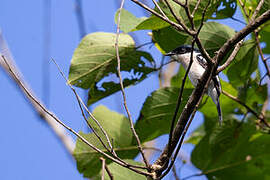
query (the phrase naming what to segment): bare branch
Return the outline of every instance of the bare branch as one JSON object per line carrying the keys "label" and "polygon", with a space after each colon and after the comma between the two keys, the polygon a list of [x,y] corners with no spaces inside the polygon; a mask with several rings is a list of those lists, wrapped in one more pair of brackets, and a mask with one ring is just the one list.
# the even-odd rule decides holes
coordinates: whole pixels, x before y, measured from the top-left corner
{"label": "bare branch", "polygon": [[260,0],[260,1],[255,10],[251,18],[251,21],[253,21],[256,17],[263,5],[264,1],[265,0]]}
{"label": "bare branch", "polygon": [[167,1],[169,0],[164,0],[170,11],[179,24],[181,25],[185,32],[186,32],[191,35],[194,34],[182,21],[176,14],[173,9],[169,2]]}
{"label": "bare branch", "polygon": [[174,114],[171,124],[170,130],[168,143],[169,147],[170,149],[171,147],[172,138],[174,127],[174,126],[177,116],[182,100],[183,90],[184,92],[184,86],[189,72],[191,68],[191,66],[193,62],[193,56],[194,42],[196,41],[193,41],[192,44],[192,50],[190,61],[187,69],[185,73],[179,93],[178,99],[177,100],[177,104]]}
{"label": "bare branch", "polygon": [[183,27],[176,23],[170,20],[165,17],[164,17],[152,9],[146,5],[142,3],[137,0],[130,0],[132,1],[140,6],[154,15],[158,17],[166,22],[170,24],[177,29],[181,31],[185,30],[183,28]]}
{"label": "bare branch", "polygon": [[[68,83],[67,84],[68,80],[61,69],[57,63],[54,59],[52,59],[61,75],[65,80],[67,85],[68,85],[75,95],[77,101],[83,117],[85,121],[88,126],[93,132],[95,135],[99,140],[105,149],[109,152],[112,152],[116,157],[116,154],[112,147],[111,143],[110,142],[109,137],[105,130],[103,128],[98,121],[88,109],[80,97],[77,93],[75,89]],[[95,122],[101,130],[105,136],[107,140],[107,144],[108,143],[111,150],[109,150],[107,146],[106,146],[101,138],[92,126],[85,115],[82,106],[83,105],[85,110],[86,110],[92,119],[92,116]]]}
{"label": "bare branch", "polygon": [[165,17],[168,21],[169,19],[163,11],[155,0],[152,0],[152,1],[158,9],[164,18]]}
{"label": "bare branch", "polygon": [[259,114],[255,112],[256,111],[251,108],[246,104],[240,100],[236,97],[235,97],[227,92],[223,90],[222,93],[228,97],[241,105],[247,109],[247,111],[251,113],[257,118],[261,121],[268,127],[270,128],[270,126],[267,122],[262,114],[259,115]]}
{"label": "bare branch", "polygon": [[251,22],[245,27],[240,31],[235,34],[235,36],[228,40],[227,41],[220,49],[217,54],[214,58],[215,59],[216,59],[218,63],[222,60],[232,47],[234,47],[237,43],[243,39],[249,34],[259,27],[261,25],[268,21],[270,18],[270,10],[267,11],[253,21]]}
{"label": "bare branch", "polygon": [[266,12],[249,24],[247,26],[237,33],[222,46],[215,57],[214,56],[215,61],[215,65],[209,64],[208,66],[204,73],[199,82],[193,91],[185,107],[182,112],[173,132],[172,141],[171,145],[173,145],[172,149],[167,145],[163,151],[160,156],[154,164],[155,169],[154,169],[156,173],[161,173],[160,170],[162,171],[165,164],[168,160],[176,146],[177,143],[182,134],[187,123],[189,118],[200,99],[203,94],[203,90],[207,85],[207,84],[211,78],[215,73],[217,64],[221,61],[233,46],[235,45],[250,33],[262,24],[266,22],[266,21],[270,19],[270,10],[266,11]]}
{"label": "bare branch", "polygon": [[102,175],[101,180],[104,180],[105,174],[105,159],[101,157],[100,158],[100,159],[102,163]]}
{"label": "bare branch", "polygon": [[24,81],[19,70],[11,58],[6,59],[3,55],[0,58],[0,65],[5,71],[14,81],[19,87],[21,91],[27,98],[30,102],[33,108],[39,115],[47,124],[53,131],[61,141],[64,146],[69,153],[71,155],[72,155],[75,145],[72,138],[67,134],[65,130],[54,121],[51,117],[47,115],[46,111],[45,111],[41,108],[39,106],[35,101],[30,98],[27,92],[31,93],[34,98],[33,92],[30,89],[28,85]]}
{"label": "bare branch", "polygon": [[111,180],[115,179],[114,178],[108,167],[106,163],[106,160],[105,159],[101,157],[100,159],[101,159],[103,163],[104,161],[104,167],[110,179]]}
{"label": "bare branch", "polygon": [[[5,58],[3,55],[2,58],[5,64],[6,68],[10,73],[12,77],[20,87],[29,99],[39,107],[44,113],[44,114],[49,116],[50,117],[56,122],[72,133],[83,142],[91,148],[97,152],[101,154],[107,158],[118,164],[131,170],[142,175],[149,176],[151,176],[152,175],[146,172],[140,171],[136,169],[113,157],[104,152],[89,142],[83,137],[78,133],[64,123],[59,119],[51,112],[44,107],[39,101],[20,80],[15,73],[9,63]],[[2,68],[3,66],[1,62]]]}
{"label": "bare branch", "polygon": [[[201,96],[192,113],[189,121],[188,122],[188,123],[185,128],[181,136],[180,142],[179,142],[175,152],[173,158],[171,158],[171,162],[167,169],[166,170],[159,178],[160,179],[161,179],[167,175],[170,171],[171,169],[174,165],[174,163],[177,157],[182,145],[186,134],[192,121],[193,120],[199,106],[203,98],[203,96]],[[203,90],[203,95],[206,92],[207,86],[205,86]],[[209,78],[207,83],[205,84],[208,84],[209,83],[211,79]]]}
{"label": "bare branch", "polygon": [[241,46],[242,46],[243,42],[243,40],[241,40],[241,41],[237,43],[233,51],[225,63],[217,69],[217,74],[225,69],[229,66],[236,56],[238,52],[239,51]]}
{"label": "bare branch", "polygon": [[124,106],[127,114],[128,116],[129,121],[131,130],[137,142],[138,146],[138,148],[143,158],[143,160],[147,168],[151,167],[150,166],[147,159],[146,158],[144,153],[142,147],[140,140],[135,130],[133,122],[131,115],[127,106],[126,98],[126,94],[125,94],[123,82],[121,74],[121,62],[119,53],[119,49],[118,44],[120,33],[120,28],[119,24],[120,24],[121,11],[122,11],[125,0],[122,0],[121,3],[119,10],[119,12],[117,22],[116,43],[115,41],[115,44],[117,60],[117,71],[120,83],[121,90],[123,99]]}
{"label": "bare branch", "polygon": [[194,9],[193,10],[191,15],[192,19],[193,19],[196,12],[200,4],[201,0],[198,0],[196,4]]}
{"label": "bare branch", "polygon": [[267,73],[268,78],[270,78],[270,70],[267,64],[266,59],[265,59],[260,45],[260,41],[258,36],[259,36],[258,32],[256,30],[255,32],[255,38],[257,46],[257,48],[261,58],[266,70],[266,75]]}

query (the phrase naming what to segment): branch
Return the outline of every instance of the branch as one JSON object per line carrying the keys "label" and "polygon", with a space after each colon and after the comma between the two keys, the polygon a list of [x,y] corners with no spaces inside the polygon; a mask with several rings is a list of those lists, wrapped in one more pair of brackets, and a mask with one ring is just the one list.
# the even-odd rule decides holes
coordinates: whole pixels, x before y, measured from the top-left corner
{"label": "branch", "polygon": [[239,32],[235,34],[235,36],[228,40],[220,49],[217,54],[214,58],[215,59],[215,63],[214,65],[210,64],[208,66],[199,82],[193,91],[185,107],[182,112],[178,121],[175,127],[172,138],[172,149],[167,146],[169,145],[167,145],[160,156],[154,164],[153,167],[154,167],[154,171],[158,173],[162,173],[160,171],[165,164],[168,160],[176,146],[177,143],[182,134],[187,123],[189,118],[191,115],[196,105],[199,101],[202,95],[203,95],[203,91],[202,90],[207,86],[207,82],[209,82],[209,79],[213,76],[215,72],[215,68],[220,61],[225,57],[231,48],[244,38],[250,33],[258,27],[270,19],[270,9],[263,14],[255,20],[249,24]]}
{"label": "branch", "polygon": [[106,159],[105,159],[101,157],[100,158],[103,163],[104,161],[104,167],[110,179],[110,180],[114,180],[114,178],[108,167],[106,163]]}
{"label": "branch", "polygon": [[183,31],[184,30],[183,27],[176,23],[172,21],[161,15],[146,5],[142,3],[137,0],[130,0],[133,2],[137,4],[154,15],[158,17],[166,22],[170,24],[174,27],[180,31]]}
{"label": "branch", "polygon": [[[7,60],[4,56],[0,56],[0,65],[5,71],[14,81],[21,91],[24,94],[31,104],[33,108],[39,115],[47,124],[53,131],[61,141],[64,146],[69,153],[71,155],[72,155],[75,145],[72,138],[68,135],[64,129],[56,123],[52,117],[48,115],[45,110],[38,105],[42,103],[38,103],[31,98],[28,94],[28,93],[32,94],[30,95],[36,99],[37,99],[33,94],[29,87],[24,81],[21,77],[19,69],[18,69],[13,61],[10,57]],[[3,40],[1,35],[1,43],[3,43]]]}
{"label": "branch", "polygon": [[[68,83],[67,84],[68,80],[61,69],[57,63],[53,58],[52,60],[56,66],[58,70],[64,79],[65,79],[67,85],[68,85],[73,92],[75,96],[82,114],[83,117],[85,121],[88,126],[93,132],[97,138],[98,138],[100,142],[107,151],[112,153],[115,156],[117,156],[110,141],[109,137],[107,133],[103,128],[99,122],[88,109],[80,97],[70,83]],[[100,129],[103,134],[105,137],[110,148],[110,151],[108,148],[104,143],[103,141],[96,131],[92,126],[85,115],[82,107],[82,105],[87,112],[90,117],[90,118],[94,120],[94,121]]]}
{"label": "branch", "polygon": [[265,119],[263,115],[264,114],[260,114],[260,115],[257,113],[251,108],[246,104],[236,97],[235,97],[227,92],[223,90],[222,93],[228,97],[241,105],[246,108],[248,112],[252,113],[255,117],[263,122],[266,126],[270,128],[270,126]]}
{"label": "branch", "polygon": [[152,1],[158,9],[162,15],[164,17],[169,20],[169,19],[163,11],[155,0],[152,0]]}
{"label": "branch", "polygon": [[243,40],[241,40],[241,41],[237,43],[233,51],[230,56],[224,64],[217,69],[217,74],[225,69],[229,66],[236,56],[238,52],[239,51],[241,46],[242,46],[243,42]]}
{"label": "branch", "polygon": [[257,44],[257,48],[261,58],[266,70],[266,75],[267,73],[268,78],[270,78],[270,70],[268,66],[265,58],[264,57],[262,50],[260,46],[260,41],[258,36],[258,32],[256,30],[255,32],[255,39]]}
{"label": "branch", "polygon": [[149,176],[151,176],[151,174],[146,172],[140,171],[117,159],[109,155],[93,145],[89,142],[83,137],[78,133],[64,123],[59,119],[51,112],[44,107],[39,101],[30,91],[22,82],[18,77],[13,70],[12,66],[9,63],[5,58],[6,57],[2,56],[3,62],[3,64],[0,60],[2,67],[6,66],[5,70],[8,70],[12,77],[16,82],[25,94],[29,100],[37,106],[40,110],[41,111],[45,113],[41,115],[50,117],[53,121],[54,123],[56,122],[76,136],[79,139],[95,151],[101,154],[107,158],[118,164],[131,170],[142,175]]}
{"label": "branch", "polygon": [[119,12],[117,22],[117,28],[115,46],[116,50],[117,62],[117,73],[119,78],[120,84],[123,100],[124,106],[127,113],[130,125],[131,130],[136,140],[138,145],[138,149],[140,152],[143,158],[143,160],[147,168],[151,167],[150,166],[147,159],[146,158],[144,153],[142,147],[140,140],[135,130],[132,118],[127,105],[126,98],[126,94],[125,94],[123,82],[121,74],[121,62],[119,53],[119,49],[118,44],[120,32],[120,25],[119,27],[120,22],[121,12],[123,8],[125,0],[122,0],[121,3],[119,10]]}
{"label": "branch", "polygon": [[235,34],[235,36],[228,40],[220,49],[217,54],[214,58],[218,63],[224,58],[231,48],[232,47],[234,47],[237,43],[243,39],[249,34],[256,29],[261,25],[268,21],[270,18],[270,10],[267,11],[253,21],[251,22],[244,28],[240,31]]}

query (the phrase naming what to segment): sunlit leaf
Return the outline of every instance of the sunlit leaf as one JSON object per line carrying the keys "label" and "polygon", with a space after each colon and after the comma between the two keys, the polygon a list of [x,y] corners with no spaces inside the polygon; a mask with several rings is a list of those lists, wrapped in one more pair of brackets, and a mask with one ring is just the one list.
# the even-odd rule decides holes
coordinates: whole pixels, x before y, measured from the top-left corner
{"label": "sunlit leaf", "polygon": [[183,33],[181,33],[176,30],[170,26],[168,27],[167,27],[153,31],[153,39],[156,45],[158,45],[158,47],[162,49],[163,52],[168,52],[176,48],[177,47],[186,43],[188,36]]}
{"label": "sunlit leaf", "polygon": [[258,54],[256,44],[251,40],[247,40],[244,44],[240,49],[236,56],[234,60],[229,67],[227,71],[227,75],[231,84],[236,87],[238,87],[244,84],[250,77],[253,72],[257,69],[258,59]]}
{"label": "sunlit leaf", "polygon": [[235,32],[234,30],[227,26],[216,22],[209,22],[205,23],[200,32],[199,37],[201,39],[203,47],[213,56],[217,50],[219,50],[224,44],[227,40],[234,36]]}
{"label": "sunlit leaf", "polygon": [[[179,88],[164,88],[156,91],[151,94],[146,100],[142,108],[140,116],[135,125],[135,128],[143,143],[144,142],[149,141],[154,139],[161,135],[169,133],[171,123],[176,106],[179,90]],[[190,95],[192,91],[191,89],[185,89],[183,96],[182,102],[180,108],[178,112],[178,116],[179,116]]]}
{"label": "sunlit leaf", "polygon": [[[129,127],[128,119],[124,116],[115,112],[111,111],[104,106],[99,106],[94,110],[93,114],[108,134],[110,139],[113,143],[114,149],[120,158],[126,158],[133,159],[137,155],[138,151],[138,147],[132,144],[132,139],[133,137]],[[101,161],[98,159],[103,156],[78,139],[76,143],[76,147],[73,154],[75,158],[77,163],[77,167],[80,173],[82,173],[86,177],[92,177],[100,172],[101,166]],[[85,134],[81,132],[80,134],[92,144],[104,152],[107,152],[105,148],[104,148],[99,140],[93,133]],[[105,137],[98,126],[92,121],[94,120],[89,119],[90,123],[106,145],[109,147],[107,141]],[[107,164],[111,163],[112,160],[106,159]]]}
{"label": "sunlit leaf", "polygon": [[[119,165],[115,163],[112,163],[108,165],[108,169],[109,169],[111,174],[113,175],[114,179],[119,180],[128,180],[126,179],[135,180],[146,180],[146,177],[130,170]],[[124,159],[124,161],[130,164],[139,166],[143,166],[143,164],[129,159]],[[93,178],[95,180],[100,180],[102,175],[102,170],[98,175]],[[105,173],[104,179],[107,180],[111,180],[106,172]]]}
{"label": "sunlit leaf", "polygon": [[[107,78],[113,75],[116,77],[117,71],[117,62],[115,46],[115,42],[116,34],[110,33],[105,33],[99,32],[85,36],[74,53],[71,63],[69,75],[69,79],[68,83],[86,89],[90,89],[90,94],[88,104],[90,104],[119,90],[120,88],[119,81],[111,80],[113,79]],[[150,54],[145,52],[135,50],[135,44],[132,38],[128,35],[120,34],[119,41],[119,52],[121,60],[121,68],[122,72],[127,72],[127,77],[124,77],[124,82],[126,78],[127,79],[125,83],[128,85],[136,83],[141,81],[146,78],[147,74],[153,71],[153,68],[150,68],[151,64],[153,60]],[[119,85],[117,88],[117,86],[103,87],[104,82],[111,82]]]}
{"label": "sunlit leaf", "polygon": [[[120,28],[123,32],[127,33],[131,31],[138,25],[143,21],[147,18],[146,17],[138,18],[128,11],[124,9],[122,9],[121,12],[120,18],[120,22],[119,24]],[[118,10],[115,15],[115,24],[117,24],[119,14],[119,10]]]}

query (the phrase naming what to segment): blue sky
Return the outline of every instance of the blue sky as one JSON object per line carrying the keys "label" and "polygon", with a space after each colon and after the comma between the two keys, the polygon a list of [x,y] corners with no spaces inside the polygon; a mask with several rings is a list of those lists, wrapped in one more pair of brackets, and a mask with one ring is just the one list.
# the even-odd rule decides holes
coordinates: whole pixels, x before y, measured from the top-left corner
{"label": "blue sky", "polygon": [[[83,179],[82,175],[77,171],[76,166],[61,144],[49,128],[38,116],[10,78],[0,68],[0,86],[1,90],[0,99],[1,124],[0,139],[0,179],[6,180],[13,179]],[[42,87],[43,79],[42,73],[44,45],[44,1],[38,0],[29,0],[25,1],[13,0],[1,0],[0,5],[1,9],[0,14],[0,27],[4,37],[12,53],[17,65],[22,72],[25,79],[38,97],[42,98],[43,101],[49,102],[49,109],[55,113],[60,119],[77,131],[82,130],[86,132],[88,131],[85,125],[75,98],[73,94],[66,84],[53,63],[49,61],[49,74],[47,74],[50,84],[46,89],[49,93],[49,97],[44,98],[44,91]],[[80,37],[75,12],[74,0],[58,0],[51,3],[51,24],[50,53],[48,57],[54,57],[67,76],[71,58],[74,51],[80,41]],[[92,1],[83,0],[83,8],[87,33],[98,31],[111,32],[116,32],[116,27],[114,23],[114,16],[117,6],[115,2],[106,0]],[[128,105],[135,120],[138,117],[140,109],[146,97],[153,91],[158,88],[158,82],[156,74],[152,74],[149,78],[138,85],[127,89]],[[107,106],[112,110],[123,112],[122,102],[117,101],[122,98],[118,92],[115,95],[105,99],[92,106],[91,110],[98,105],[103,104]],[[138,16],[145,16],[144,12],[134,4],[127,0],[126,8]],[[141,44],[150,40],[145,37],[141,36],[147,32],[143,31],[136,34],[139,40],[137,44]],[[190,166],[180,171],[185,175],[191,174],[198,171]],[[238,30],[242,26],[238,23],[232,23],[232,21],[223,21],[223,22]],[[154,58],[160,59],[161,55],[155,48],[151,48]],[[192,126],[192,130],[202,122],[200,115],[198,115],[195,122]],[[159,146],[164,146],[166,135],[158,141]],[[186,145],[184,149],[184,154],[190,152],[193,147]],[[78,89],[83,98],[85,94],[82,90]],[[206,179],[201,177],[191,179]]]}

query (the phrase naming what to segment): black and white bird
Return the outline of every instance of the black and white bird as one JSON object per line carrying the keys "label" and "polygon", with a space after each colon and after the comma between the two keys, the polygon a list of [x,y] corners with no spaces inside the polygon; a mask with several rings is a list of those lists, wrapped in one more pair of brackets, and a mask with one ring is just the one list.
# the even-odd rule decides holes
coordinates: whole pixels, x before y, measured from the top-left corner
{"label": "black and white bird", "polygon": [[[203,57],[199,50],[195,48],[193,48],[193,62],[191,66],[190,70],[188,74],[190,80],[192,84],[196,87],[199,79],[201,78],[207,66],[207,62]],[[192,48],[190,45],[183,45],[166,54],[166,56],[171,56],[172,59],[178,62],[183,66],[186,71],[189,65],[191,56]],[[220,81],[218,75],[214,76],[213,76],[208,86],[208,90],[207,94],[211,97],[217,108],[219,119],[220,125],[222,121],[222,113],[220,105],[219,97],[221,93],[221,86]]]}

